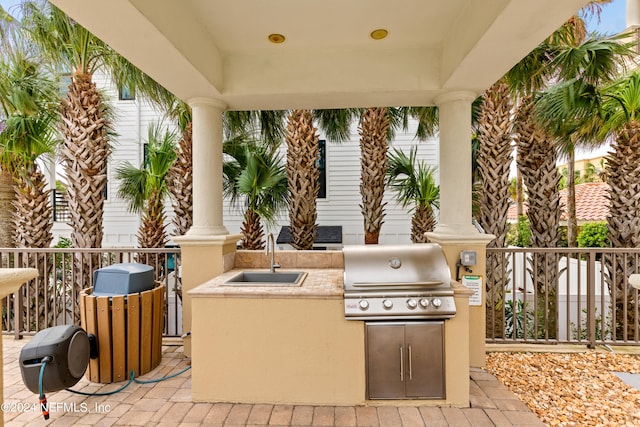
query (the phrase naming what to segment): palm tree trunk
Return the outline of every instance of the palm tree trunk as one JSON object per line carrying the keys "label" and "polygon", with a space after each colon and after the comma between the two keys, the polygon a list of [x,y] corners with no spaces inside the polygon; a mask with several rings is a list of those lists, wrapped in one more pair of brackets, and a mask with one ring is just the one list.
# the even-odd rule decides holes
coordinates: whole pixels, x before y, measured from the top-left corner
{"label": "palm tree trunk", "polygon": [[524,215],[524,191],[523,178],[521,172],[517,169],[516,180],[516,193],[517,215],[517,219]]}
{"label": "palm tree trunk", "polygon": [[[104,204],[104,193],[107,177],[107,160],[109,153],[107,134],[108,123],[100,95],[89,74],[73,74],[67,97],[62,100],[61,112],[62,118],[60,127],[63,143],[61,155],[68,184],[67,190],[71,217],[70,224],[72,228],[71,240],[75,248],[101,248],[103,233],[102,223]],[[97,256],[88,256],[78,253],[74,258],[74,266],[76,273],[74,286],[77,293],[91,283],[92,270],[99,265]]]}
{"label": "palm tree trunk", "polygon": [[[533,118],[533,104],[530,97],[523,98],[517,112],[516,123],[519,167],[528,193],[528,214],[531,230],[531,242],[533,247],[548,248],[557,247],[559,239],[560,201],[558,186],[560,178],[556,165],[558,156],[551,138],[536,123]],[[534,284],[536,294],[537,320],[546,324],[551,338],[555,338],[557,334],[557,297],[558,261],[555,257],[548,257],[544,254],[536,254],[531,257],[529,267],[537,279]]]}
{"label": "palm tree trunk", "polygon": [[317,224],[316,225],[317,215],[316,202],[319,189],[319,172],[317,163],[319,156],[319,150],[317,130],[313,124],[313,116],[310,110],[293,110],[288,119],[286,135],[287,148],[286,167],[289,198],[289,215],[292,243],[295,248],[301,250],[307,250],[312,249],[316,234]]}
{"label": "palm tree trunk", "polygon": [[[640,246],[640,204],[638,183],[640,183],[640,122],[632,121],[624,126],[623,130],[618,135],[616,141],[607,157],[606,165],[607,169],[607,181],[609,185],[610,213],[607,219],[608,225],[608,238],[613,248],[635,248]],[[638,267],[635,263],[633,257],[605,257],[605,265],[608,271],[609,285],[615,302],[616,334],[617,339],[623,339],[625,332],[622,328],[622,321],[625,317],[625,308],[627,316],[627,334],[633,334],[635,327],[636,296],[637,292],[629,285],[626,279],[631,273],[636,273]]]}
{"label": "palm tree trunk", "polygon": [[[167,236],[164,223],[165,218],[164,213],[164,202],[162,196],[159,191],[155,190],[150,194],[145,206],[141,224],[137,235],[139,248],[160,248],[164,247],[167,241]],[[164,264],[165,257],[162,253],[158,255],[145,253],[138,254],[138,261],[153,266],[158,271]]]}
{"label": "palm tree trunk", "polygon": [[[20,175],[15,178],[14,185],[16,198],[14,204],[16,213],[15,222],[15,239],[17,247],[32,248],[48,248],[53,240],[52,230],[52,213],[51,190],[47,190],[47,182],[43,173],[34,164],[28,178]],[[38,269],[38,279],[27,282],[28,292],[24,291],[23,303],[25,307],[21,325],[27,321],[27,313],[32,313],[31,321],[38,323],[38,330],[51,326],[55,312],[54,307],[56,303],[53,290],[56,281],[49,280],[53,267],[53,262],[46,262],[47,254],[27,254],[23,260],[23,266]],[[43,287],[47,284],[52,287],[47,290]],[[50,298],[45,298],[48,293]]]}
{"label": "palm tree trunk", "polygon": [[[498,82],[485,92],[478,122],[478,139],[480,143],[478,148],[477,161],[483,189],[481,196],[480,211],[480,223],[487,233],[493,234],[497,237],[488,244],[489,248],[503,248],[507,233],[508,208],[510,203],[509,184],[509,176],[512,159],[513,123],[512,114],[513,102],[507,85],[503,82]],[[504,291],[509,279],[505,254],[487,254],[487,279],[486,283],[487,301],[487,332],[499,337],[504,319],[502,307],[504,303]]]}
{"label": "palm tree trunk", "polygon": [[[14,184],[12,175],[3,169],[0,172],[0,247],[5,248],[10,248],[15,246],[14,233],[15,227],[14,223],[15,211],[14,203],[15,197]],[[2,259],[2,266],[7,266],[6,261],[8,260]]]}
{"label": "palm tree trunk", "polygon": [[413,243],[428,243],[429,241],[425,234],[427,232],[433,231],[437,222],[433,211],[431,207],[418,205],[416,208],[411,220],[411,239]]}
{"label": "palm tree trunk", "polygon": [[567,163],[567,239],[569,247],[577,247],[577,229],[576,206],[575,188],[576,184],[575,169],[575,151],[571,148],[568,152]]}
{"label": "palm tree trunk", "polygon": [[15,180],[15,200],[14,204],[16,213],[15,222],[15,240],[18,247],[31,248],[48,248],[53,240],[52,231],[52,215],[51,190],[46,190],[47,184],[45,175],[35,166],[28,179],[19,175]]}
{"label": "palm tree trunk", "polygon": [[168,174],[168,179],[167,179],[169,190],[172,196],[172,206],[175,214],[172,222],[174,227],[173,235],[185,235],[192,225],[193,185],[192,152],[192,123],[189,123],[183,132],[176,151],[177,156]]}
{"label": "palm tree trunk", "polygon": [[259,214],[251,208],[248,208],[245,212],[241,228],[242,238],[242,248],[250,250],[261,250],[265,248],[263,239],[264,233]]}
{"label": "palm tree trunk", "polygon": [[387,160],[389,119],[387,108],[368,108],[363,115],[359,126],[361,157],[361,174],[360,189],[362,200],[360,207],[364,220],[364,244],[378,244],[379,236],[385,215],[384,210],[386,203],[383,203],[385,181],[387,170]]}

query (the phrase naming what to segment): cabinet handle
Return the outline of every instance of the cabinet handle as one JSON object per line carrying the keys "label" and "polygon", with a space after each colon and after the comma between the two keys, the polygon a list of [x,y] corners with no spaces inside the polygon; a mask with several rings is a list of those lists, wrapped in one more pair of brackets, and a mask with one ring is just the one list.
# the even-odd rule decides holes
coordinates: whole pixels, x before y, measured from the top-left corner
{"label": "cabinet handle", "polygon": [[400,380],[403,381],[404,381],[404,372],[403,353],[403,346],[400,346]]}
{"label": "cabinet handle", "polygon": [[412,349],[410,344],[408,347],[408,364],[409,376],[409,380],[412,380]]}

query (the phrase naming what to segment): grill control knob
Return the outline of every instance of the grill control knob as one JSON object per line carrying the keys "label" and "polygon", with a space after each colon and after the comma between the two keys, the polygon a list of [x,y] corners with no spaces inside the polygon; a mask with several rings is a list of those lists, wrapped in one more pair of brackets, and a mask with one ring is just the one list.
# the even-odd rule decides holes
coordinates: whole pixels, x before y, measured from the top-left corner
{"label": "grill control knob", "polygon": [[363,310],[367,310],[369,307],[369,302],[365,300],[360,300],[358,304],[360,309]]}
{"label": "grill control knob", "polygon": [[388,310],[392,308],[393,306],[393,302],[390,300],[386,299],[382,301],[383,308]]}
{"label": "grill control knob", "polygon": [[428,308],[429,304],[429,300],[425,298],[421,298],[423,299],[420,299],[419,303],[422,308]]}
{"label": "grill control knob", "polygon": [[439,308],[441,306],[442,302],[439,298],[434,298],[431,303],[435,308]]}
{"label": "grill control knob", "polygon": [[408,299],[406,302],[407,307],[410,309],[414,309],[416,308],[418,303],[417,302],[415,299]]}

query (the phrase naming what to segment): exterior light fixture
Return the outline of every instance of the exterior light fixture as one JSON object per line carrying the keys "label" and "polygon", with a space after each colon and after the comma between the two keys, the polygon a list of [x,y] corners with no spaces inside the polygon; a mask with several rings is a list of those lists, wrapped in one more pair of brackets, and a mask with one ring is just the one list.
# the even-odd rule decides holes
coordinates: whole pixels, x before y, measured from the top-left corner
{"label": "exterior light fixture", "polygon": [[273,33],[268,36],[268,40],[273,43],[276,44],[280,44],[284,42],[285,40],[285,36],[281,34]]}
{"label": "exterior light fixture", "polygon": [[386,38],[388,35],[388,30],[384,29],[375,29],[370,33],[370,37],[375,40],[380,40]]}

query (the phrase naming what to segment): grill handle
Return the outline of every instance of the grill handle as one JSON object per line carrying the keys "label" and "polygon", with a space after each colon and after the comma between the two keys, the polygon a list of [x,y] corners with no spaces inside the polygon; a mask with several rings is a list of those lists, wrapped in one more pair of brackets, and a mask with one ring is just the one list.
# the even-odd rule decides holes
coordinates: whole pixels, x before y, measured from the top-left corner
{"label": "grill handle", "polygon": [[400,380],[403,381],[404,381],[404,372],[403,353],[403,347],[401,344],[400,349]]}
{"label": "grill handle", "polygon": [[444,284],[442,281],[423,281],[419,282],[383,282],[379,283],[363,282],[355,282],[351,285],[356,288],[367,288],[378,289],[382,286],[388,287],[386,286],[392,287],[395,289],[409,288],[410,289],[421,286],[436,286]]}
{"label": "grill handle", "polygon": [[412,380],[412,352],[411,345],[409,345],[408,348],[408,366],[409,380]]}

